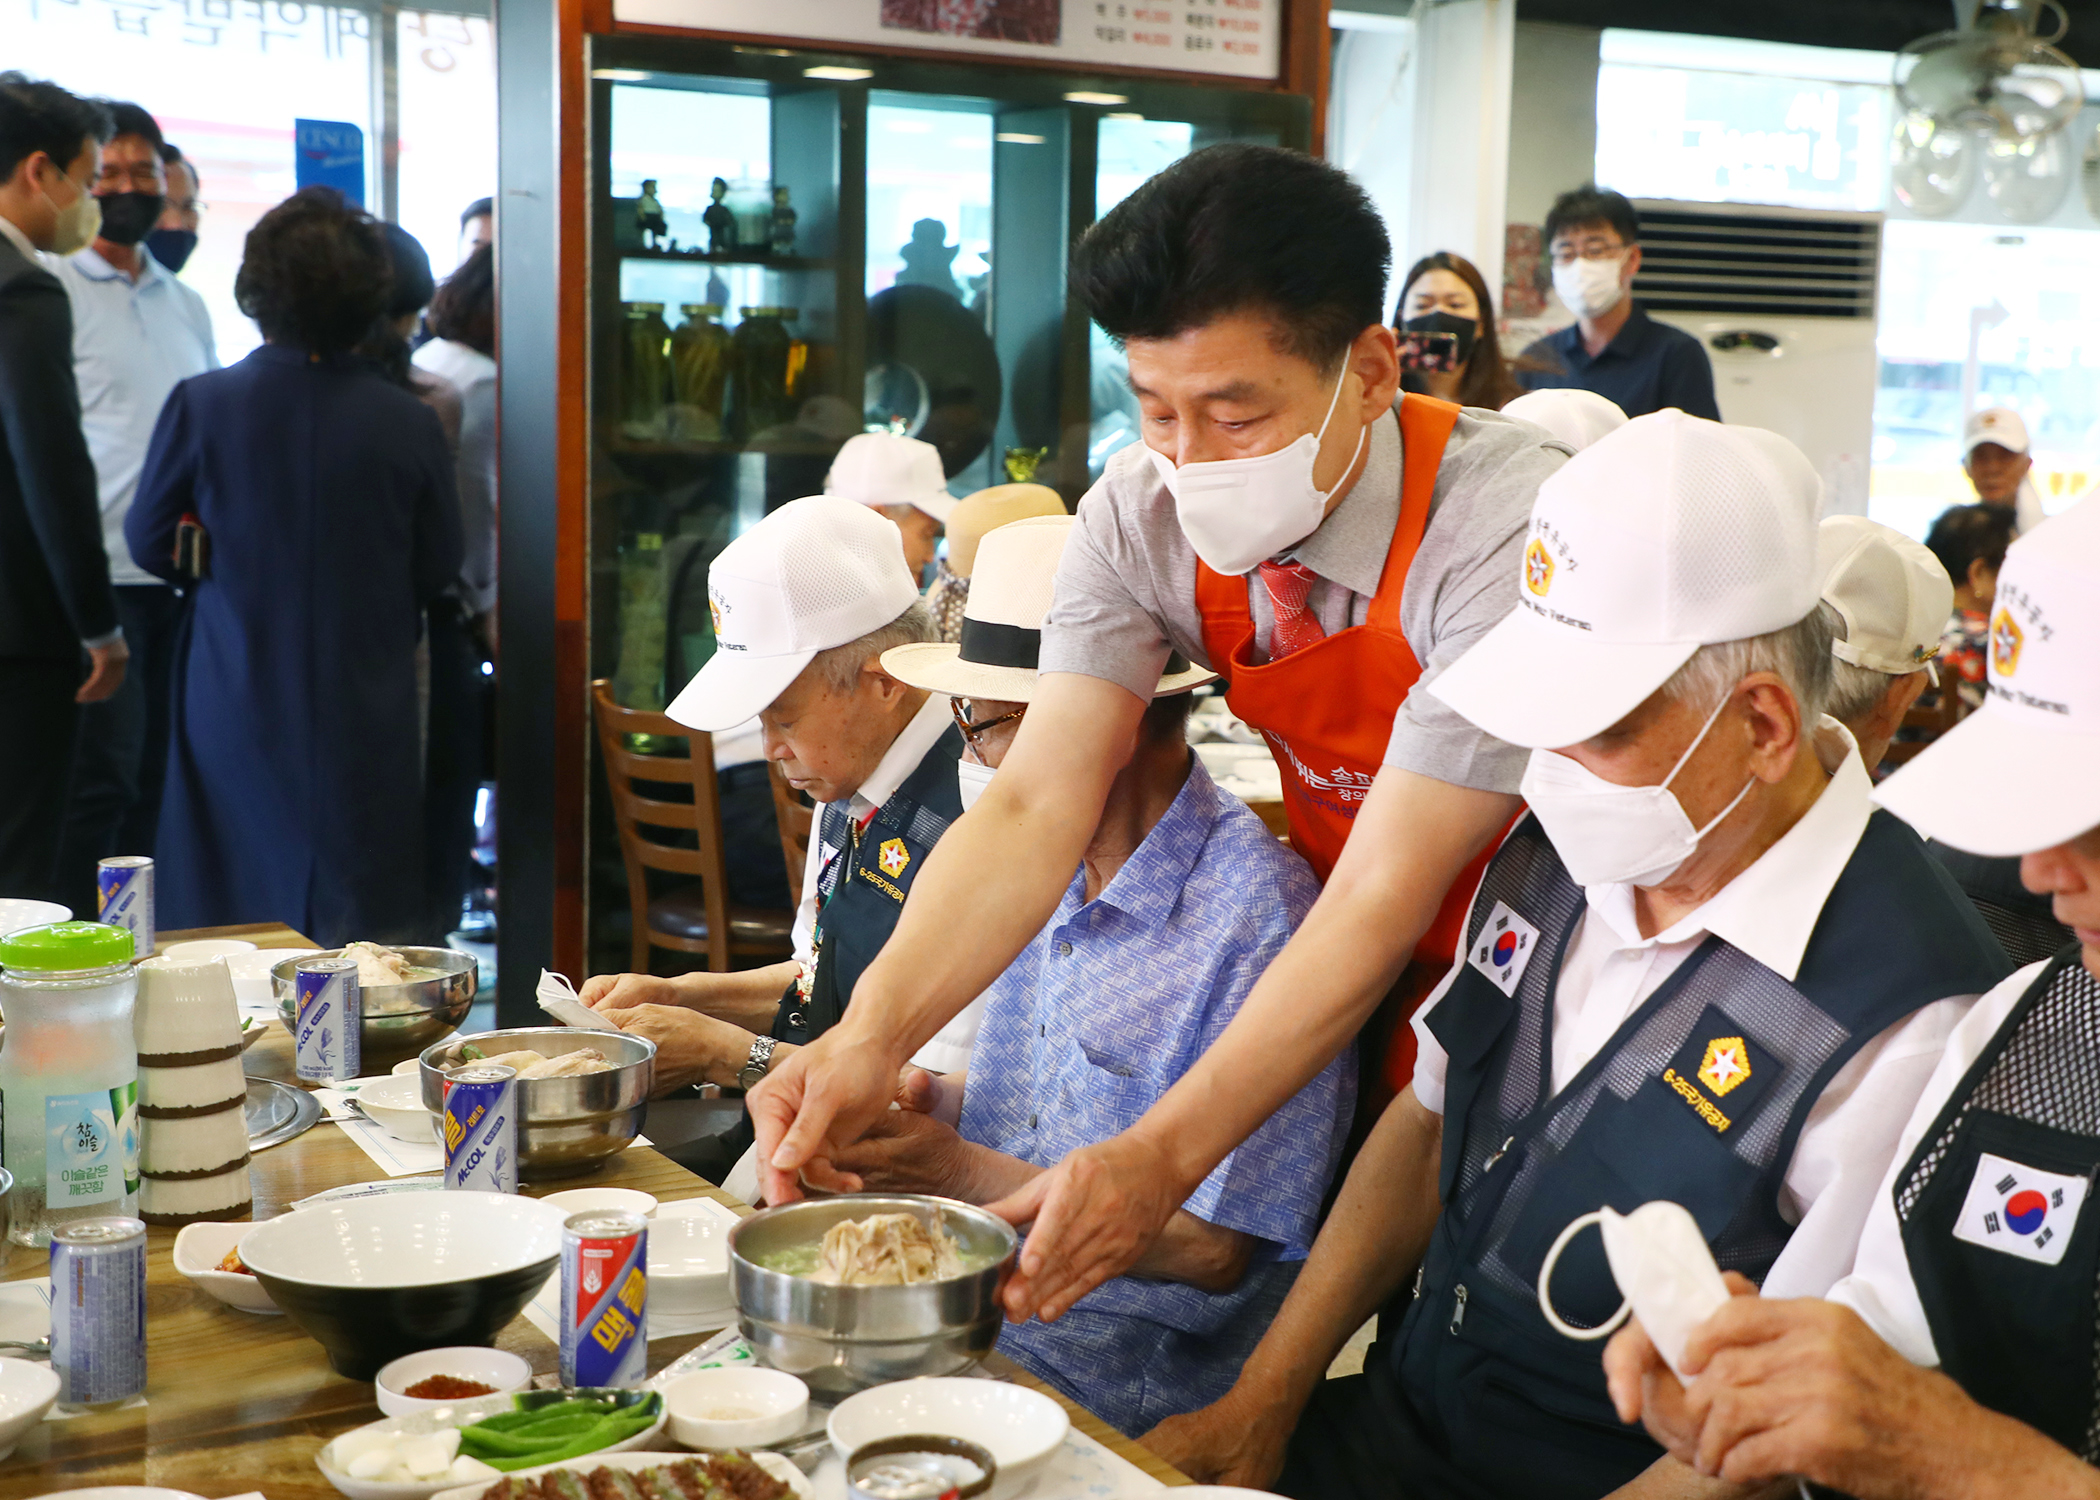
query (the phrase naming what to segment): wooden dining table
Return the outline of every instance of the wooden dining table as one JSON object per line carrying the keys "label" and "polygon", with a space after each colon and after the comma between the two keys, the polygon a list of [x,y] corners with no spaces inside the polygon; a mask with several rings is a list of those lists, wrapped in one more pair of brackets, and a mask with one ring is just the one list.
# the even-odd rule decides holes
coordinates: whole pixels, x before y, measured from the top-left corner
{"label": "wooden dining table", "polygon": [[[214,1499],[258,1490],[270,1500],[332,1500],[336,1493],[315,1466],[315,1454],[330,1438],[380,1417],[371,1382],[342,1378],[330,1368],[320,1346],[285,1317],[248,1314],[225,1306],[175,1270],[170,1253],[176,1230],[148,1227],[146,1404],[36,1424],[0,1468],[0,1500],[24,1500],[66,1490],[107,1485],[153,1485]],[[324,1122],[291,1141],[260,1151],[252,1159],[253,1219],[275,1217],[309,1194],[384,1177],[375,1163],[337,1128]],[[637,1144],[590,1176],[523,1185],[528,1196],[585,1185],[639,1189],[667,1202],[706,1196],[747,1215],[751,1209],[653,1149]],[[986,1366],[1003,1378],[1042,1391],[1066,1408],[1074,1427],[1169,1487],[1191,1481],[1155,1455],[995,1353]],[[160,933],[161,946],[195,938],[240,938],[264,948],[312,948],[316,945],[284,926],[266,924]],[[296,1085],[291,1038],[275,1024],[245,1055],[248,1074]],[[538,1374],[558,1367],[556,1345],[521,1315],[500,1332],[494,1343],[527,1359]],[[47,1275],[48,1252],[9,1245],[0,1281]],[[649,1342],[652,1373],[702,1342],[706,1333]]]}

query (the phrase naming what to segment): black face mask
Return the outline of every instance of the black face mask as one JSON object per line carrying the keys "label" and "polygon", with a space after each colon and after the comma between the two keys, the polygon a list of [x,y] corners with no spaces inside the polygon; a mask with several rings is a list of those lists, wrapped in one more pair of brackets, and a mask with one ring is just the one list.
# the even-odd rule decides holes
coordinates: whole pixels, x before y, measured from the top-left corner
{"label": "black face mask", "polygon": [[146,247],[160,265],[172,273],[179,272],[197,246],[198,236],[195,231],[180,229],[154,229],[145,238]]}
{"label": "black face mask", "polygon": [[101,223],[97,237],[116,245],[133,247],[148,237],[165,209],[166,200],[163,194],[127,191],[100,195]]}
{"label": "black face mask", "polygon": [[1402,330],[1409,332],[1454,334],[1457,338],[1457,358],[1462,365],[1469,359],[1477,338],[1478,324],[1476,319],[1460,317],[1447,312],[1439,311],[1403,321]]}

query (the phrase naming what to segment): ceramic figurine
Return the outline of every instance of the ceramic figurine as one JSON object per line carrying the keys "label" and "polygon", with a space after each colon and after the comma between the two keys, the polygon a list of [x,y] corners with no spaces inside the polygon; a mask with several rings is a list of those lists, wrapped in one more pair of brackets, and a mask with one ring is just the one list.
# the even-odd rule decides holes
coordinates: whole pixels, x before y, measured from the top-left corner
{"label": "ceramic figurine", "polygon": [[645,249],[661,249],[667,234],[667,222],[657,194],[657,179],[645,179],[641,185],[641,192],[636,204],[636,222],[642,232]]}
{"label": "ceramic figurine", "polygon": [[773,205],[770,224],[769,247],[771,256],[786,258],[794,253],[795,228],[799,216],[789,203],[790,188],[776,184],[772,189]]}
{"label": "ceramic figurine", "polygon": [[738,230],[734,213],[724,202],[729,190],[726,180],[715,176],[710,187],[710,206],[703,212],[702,220],[709,233],[708,254],[716,256],[733,255],[739,248]]}

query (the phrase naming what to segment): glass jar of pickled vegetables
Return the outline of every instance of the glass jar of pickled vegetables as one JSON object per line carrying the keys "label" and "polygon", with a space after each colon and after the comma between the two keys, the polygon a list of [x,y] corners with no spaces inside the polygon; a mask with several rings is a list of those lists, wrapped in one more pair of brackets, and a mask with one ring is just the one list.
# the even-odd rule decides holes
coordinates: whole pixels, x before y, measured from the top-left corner
{"label": "glass jar of pickled vegetables", "polygon": [[638,302],[622,304],[624,315],[620,373],[620,420],[622,432],[630,438],[652,439],[664,436],[670,330],[663,317],[663,303]]}
{"label": "glass jar of pickled vegetables", "polygon": [[733,340],[719,320],[723,307],[718,304],[684,304],[684,320],[670,336],[670,367],[673,403],[670,412],[670,435],[681,440],[702,442],[719,441],[723,435],[724,402],[730,373]]}
{"label": "glass jar of pickled vegetables", "polygon": [[734,434],[745,441],[765,429],[789,422],[794,413],[793,377],[797,342],[785,326],[799,315],[799,309],[762,306],[741,308],[742,318],[733,335],[731,397]]}

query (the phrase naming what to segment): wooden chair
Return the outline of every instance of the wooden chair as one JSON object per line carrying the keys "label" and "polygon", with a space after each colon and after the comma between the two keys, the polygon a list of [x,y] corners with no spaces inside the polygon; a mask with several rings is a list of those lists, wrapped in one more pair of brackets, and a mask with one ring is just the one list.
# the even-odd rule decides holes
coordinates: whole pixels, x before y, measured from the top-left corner
{"label": "wooden chair", "polygon": [[768,762],[769,775],[790,892],[800,897],[809,845],[813,836],[814,810],[787,782],[778,762]]}
{"label": "wooden chair", "polygon": [[[632,969],[648,973],[651,947],[706,956],[709,970],[727,972],[733,954],[779,958],[791,955],[793,911],[742,907],[728,901],[719,793],[709,735],[680,725],[663,714],[623,708],[614,701],[609,680],[598,679],[591,688],[599,737],[630,890],[633,915]],[[629,735],[654,735],[684,742],[684,755],[644,755],[627,748]],[[670,801],[642,794],[635,783],[691,786],[692,801]],[[693,878],[651,898],[647,874],[650,869]],[[673,830],[692,833],[698,847],[685,847],[664,834]]]}

